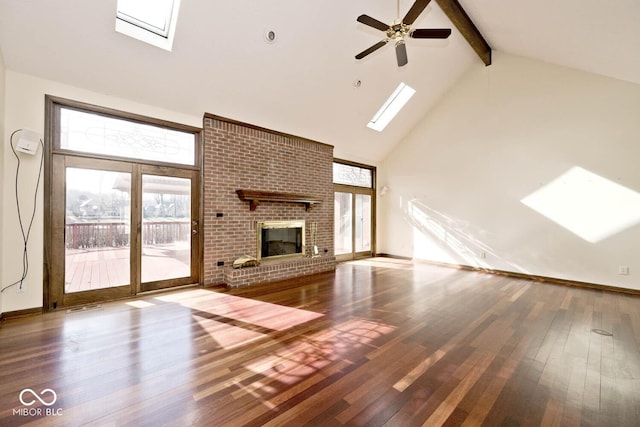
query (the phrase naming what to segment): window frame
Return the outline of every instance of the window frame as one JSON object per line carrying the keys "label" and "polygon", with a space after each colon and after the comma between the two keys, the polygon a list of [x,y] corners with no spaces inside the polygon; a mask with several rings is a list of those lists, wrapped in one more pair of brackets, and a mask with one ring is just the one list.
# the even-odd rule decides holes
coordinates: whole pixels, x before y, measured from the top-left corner
{"label": "window frame", "polygon": [[[332,162],[360,168],[371,170],[371,187],[333,183],[334,193],[338,192],[351,194],[352,198],[352,252],[348,254],[335,255],[338,261],[344,261],[375,256],[377,252],[376,248],[377,242],[377,203],[376,190],[377,168],[373,166],[346,160],[334,158]],[[356,252],[355,235],[355,199],[357,194],[364,195],[370,195],[371,199],[371,247],[370,251]]]}
{"label": "window frame", "polygon": [[177,26],[178,14],[180,7],[180,0],[172,0],[171,12],[167,19],[167,28],[163,30],[139,18],[132,16],[120,11],[119,6],[119,0],[116,9],[116,17],[115,30],[120,33],[168,51],[172,50],[174,38]]}
{"label": "window frame", "polygon": [[[132,122],[182,132],[194,134],[194,159],[193,164],[176,163],[94,153],[61,148],[60,138],[51,138],[51,154],[70,154],[81,157],[87,157],[135,163],[140,163],[158,166],[168,166],[198,170],[202,169],[202,129],[195,127],[173,122],[98,106],[79,102],[49,95],[45,95],[46,103],[49,110],[47,114],[50,115],[51,123],[60,123],[61,109],[68,109]],[[59,134],[61,129],[57,128],[53,131]]]}

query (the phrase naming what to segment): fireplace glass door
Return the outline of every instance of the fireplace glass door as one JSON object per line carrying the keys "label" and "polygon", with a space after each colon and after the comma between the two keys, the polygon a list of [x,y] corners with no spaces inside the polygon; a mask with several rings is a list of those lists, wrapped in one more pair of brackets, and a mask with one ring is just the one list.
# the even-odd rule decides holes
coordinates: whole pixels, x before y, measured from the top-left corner
{"label": "fireplace glass door", "polygon": [[257,259],[262,260],[289,257],[299,257],[304,255],[305,251],[305,220],[291,220],[289,221],[259,221],[257,224]]}

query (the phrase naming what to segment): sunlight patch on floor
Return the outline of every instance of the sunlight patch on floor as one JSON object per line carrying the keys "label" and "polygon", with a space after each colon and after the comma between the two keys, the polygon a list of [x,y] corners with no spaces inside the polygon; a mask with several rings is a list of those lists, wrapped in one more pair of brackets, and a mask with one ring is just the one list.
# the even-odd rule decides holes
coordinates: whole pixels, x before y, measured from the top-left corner
{"label": "sunlight patch on floor", "polygon": [[[267,385],[272,382],[292,385],[308,378],[334,362],[341,361],[349,362],[349,353],[364,346],[375,347],[374,341],[395,331],[395,327],[380,322],[359,318],[351,319],[325,331],[302,338],[280,350],[267,356],[248,363],[244,367],[253,372],[262,376],[258,382],[263,385]],[[245,385],[249,390],[256,390],[257,384]]]}

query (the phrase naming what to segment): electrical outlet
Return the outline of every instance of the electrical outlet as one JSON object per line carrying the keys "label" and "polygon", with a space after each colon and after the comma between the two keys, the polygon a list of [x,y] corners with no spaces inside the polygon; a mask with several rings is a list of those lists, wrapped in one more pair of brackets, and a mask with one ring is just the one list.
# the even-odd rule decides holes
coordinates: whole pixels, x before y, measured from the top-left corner
{"label": "electrical outlet", "polygon": [[629,267],[627,266],[620,265],[618,271],[619,275],[629,275]]}
{"label": "electrical outlet", "polygon": [[16,292],[19,293],[24,293],[26,291],[24,286],[21,287],[19,286],[16,287]]}
{"label": "electrical outlet", "polygon": [[482,259],[486,259],[487,255],[485,251],[482,251],[480,254],[480,258]]}

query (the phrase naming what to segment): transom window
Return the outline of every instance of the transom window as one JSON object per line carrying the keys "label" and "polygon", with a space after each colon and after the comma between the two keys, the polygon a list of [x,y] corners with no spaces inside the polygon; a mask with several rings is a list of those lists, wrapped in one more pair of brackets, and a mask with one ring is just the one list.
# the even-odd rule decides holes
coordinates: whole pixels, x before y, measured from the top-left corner
{"label": "transom window", "polygon": [[150,44],[171,51],[176,25],[178,12],[180,4],[180,0],[118,0],[117,4],[116,23],[116,31]]}
{"label": "transom window", "polygon": [[94,154],[185,165],[195,165],[196,137],[194,133],[180,131],[152,125],[62,107],[60,111],[60,149]]}
{"label": "transom window", "polygon": [[373,172],[371,168],[365,168],[342,163],[334,162],[333,165],[333,180],[334,184],[341,184],[361,187],[372,188],[373,186]]}

